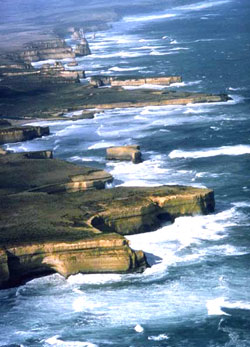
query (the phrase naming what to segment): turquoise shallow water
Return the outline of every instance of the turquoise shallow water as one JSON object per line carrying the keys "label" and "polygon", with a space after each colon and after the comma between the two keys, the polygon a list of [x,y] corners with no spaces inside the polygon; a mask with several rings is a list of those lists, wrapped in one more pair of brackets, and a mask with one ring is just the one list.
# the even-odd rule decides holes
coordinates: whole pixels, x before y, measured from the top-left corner
{"label": "turquoise shallow water", "polygon": [[[96,115],[95,120],[86,120],[51,123],[52,136],[41,139],[6,146],[16,151],[44,149],[53,149],[56,157],[84,165],[90,165],[104,168],[114,175],[116,185],[135,185],[184,184],[209,187],[215,189],[216,209],[214,215],[178,218],[173,225],[167,225],[154,232],[129,237],[134,248],[143,250],[159,257],[159,262],[139,275],[77,275],[65,280],[57,274],[34,280],[19,288],[1,291],[0,345],[45,346],[182,346],[250,346],[250,325],[249,250],[250,242],[249,229],[250,195],[249,174],[250,142],[249,91],[250,83],[249,52],[250,44],[249,25],[249,4],[247,0],[195,1],[173,1],[146,8],[148,12],[133,13],[128,9],[124,10],[123,19],[106,32],[97,33],[95,39],[90,36],[89,40],[93,55],[78,61],[86,68],[88,75],[99,73],[118,75],[149,75],[182,74],[183,82],[174,87],[180,90],[223,93],[231,94],[233,100],[227,103],[192,105],[172,107],[149,107],[138,109],[112,110]],[[111,145],[123,145],[137,142],[141,146],[144,156],[144,162],[140,164],[105,162],[105,148]]]}

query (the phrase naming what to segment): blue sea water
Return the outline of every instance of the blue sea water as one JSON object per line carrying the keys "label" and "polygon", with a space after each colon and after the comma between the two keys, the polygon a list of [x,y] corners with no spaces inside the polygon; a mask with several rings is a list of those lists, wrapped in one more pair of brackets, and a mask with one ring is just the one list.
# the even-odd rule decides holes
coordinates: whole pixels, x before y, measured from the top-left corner
{"label": "blue sea water", "polygon": [[[70,114],[67,121],[50,122],[51,136],[27,142],[7,145],[13,151],[53,149],[55,156],[82,165],[89,165],[106,169],[115,177],[115,185],[138,186],[150,186],[166,184],[185,184],[201,187],[206,186],[215,190],[216,210],[213,215],[177,218],[173,225],[166,225],[153,232],[128,237],[132,247],[159,256],[159,262],[141,274],[75,275],[66,280],[57,274],[33,280],[22,286],[0,292],[0,346],[110,346],[235,347],[250,346],[250,183],[249,179],[250,163],[250,98],[250,65],[249,61],[250,45],[250,3],[246,0],[229,0],[183,1],[171,0],[157,7],[153,5],[143,13],[131,13],[128,7],[124,12],[123,18],[108,30],[88,37],[93,55],[79,59],[79,64],[85,68],[88,76],[96,74],[149,76],[182,75],[184,81],[168,89],[221,93],[228,93],[234,99],[226,103],[108,110],[97,114],[93,120],[70,121]],[[108,146],[130,144],[140,144],[145,161],[141,164],[105,162],[105,150]],[[75,43],[68,39],[69,44]]]}

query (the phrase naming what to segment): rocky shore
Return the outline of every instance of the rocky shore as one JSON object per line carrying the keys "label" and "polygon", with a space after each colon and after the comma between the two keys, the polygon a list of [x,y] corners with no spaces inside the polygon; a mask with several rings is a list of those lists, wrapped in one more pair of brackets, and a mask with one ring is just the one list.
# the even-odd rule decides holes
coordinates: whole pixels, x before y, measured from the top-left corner
{"label": "rocky shore", "polygon": [[179,216],[214,212],[214,196],[211,190],[180,186],[166,186],[150,188],[120,188],[104,189],[105,183],[112,181],[112,176],[104,171],[85,167],[78,167],[72,164],[52,158],[51,152],[36,152],[35,153],[13,154],[8,153],[0,157],[1,202],[0,207],[1,222],[0,233],[0,288],[4,288],[17,285],[31,278],[55,272],[59,273],[66,277],[79,272],[86,273],[116,272],[123,273],[134,271],[141,271],[148,266],[145,254],[141,251],[134,251],[129,247],[129,243],[123,235],[144,232],[156,229],[165,221],[172,221]]}
{"label": "rocky shore", "polygon": [[[164,221],[173,222],[176,217],[190,215],[210,213],[214,211],[214,195],[212,190],[181,186],[141,187],[124,187],[105,189],[107,183],[111,183],[114,179],[109,173],[101,170],[80,166],[54,159],[52,151],[44,151],[14,154],[1,149],[0,156],[0,213],[1,217],[0,236],[0,289],[18,285],[31,278],[57,272],[66,277],[79,273],[127,272],[143,271],[148,265],[144,252],[131,249],[125,235],[145,232],[157,229]],[[143,78],[128,76],[124,78],[96,76],[86,85],[79,83],[81,78],[86,77],[84,71],[67,70],[61,62],[57,62],[53,65],[45,64],[37,70],[30,63],[38,60],[72,58],[71,67],[77,66],[75,56],[91,54],[87,41],[79,30],[72,29],[72,37],[77,43],[74,51],[60,39],[35,42],[26,46],[25,50],[12,53],[1,58],[0,71],[0,144],[28,140],[38,137],[49,135],[49,127],[14,126],[24,121],[36,119],[64,119],[67,112],[82,111],[71,119],[87,118],[92,119],[97,110],[117,108],[171,105],[180,105],[229,101],[230,97],[225,94],[212,94],[175,91],[166,87],[181,80],[181,76],[170,76]],[[134,163],[141,163],[142,157],[139,145],[107,148],[106,160],[130,160]],[[164,87],[160,90],[146,88],[126,89],[127,86],[140,86],[145,84],[156,84]],[[99,88],[106,85],[110,88]]]}

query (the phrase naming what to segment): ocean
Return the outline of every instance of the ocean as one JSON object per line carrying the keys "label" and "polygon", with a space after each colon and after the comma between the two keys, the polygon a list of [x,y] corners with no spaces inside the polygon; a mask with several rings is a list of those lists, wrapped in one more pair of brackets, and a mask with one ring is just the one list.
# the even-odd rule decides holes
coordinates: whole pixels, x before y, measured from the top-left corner
{"label": "ocean", "polygon": [[[66,121],[38,123],[50,125],[51,136],[22,143],[7,144],[6,148],[16,151],[52,149],[55,157],[78,164],[102,168],[110,172],[115,177],[114,186],[154,186],[166,184],[180,184],[211,188],[215,190],[216,209],[213,215],[177,218],[173,224],[164,225],[158,230],[128,237],[133,249],[141,249],[158,257],[158,262],[141,274],[117,274],[75,275],[66,280],[57,274],[33,280],[19,287],[0,291],[0,346],[70,346],[183,347],[241,347],[250,346],[250,134],[250,56],[250,4],[248,0],[225,0],[187,1],[170,0],[157,6],[151,5],[146,7],[145,12],[132,10],[125,6],[122,18],[105,31],[87,35],[92,55],[78,59],[79,66],[85,68],[87,76],[99,74],[118,76],[148,76],[181,75],[184,81],[168,89],[199,92],[228,93],[233,100],[222,103],[107,110],[96,114],[94,119],[71,121],[72,112],[66,115]],[[127,162],[105,162],[105,149],[112,145],[140,144],[144,161],[137,165]],[[73,41],[67,36],[68,44],[74,45]]]}

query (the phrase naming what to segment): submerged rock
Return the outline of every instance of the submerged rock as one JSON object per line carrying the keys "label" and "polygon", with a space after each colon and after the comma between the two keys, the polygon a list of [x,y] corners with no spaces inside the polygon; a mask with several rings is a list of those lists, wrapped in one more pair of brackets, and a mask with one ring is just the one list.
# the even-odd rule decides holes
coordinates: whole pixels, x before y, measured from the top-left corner
{"label": "submerged rock", "polygon": [[136,145],[130,145],[126,146],[112,147],[106,149],[106,158],[109,160],[131,161],[136,164],[142,162],[142,158],[140,148],[140,146]]}

